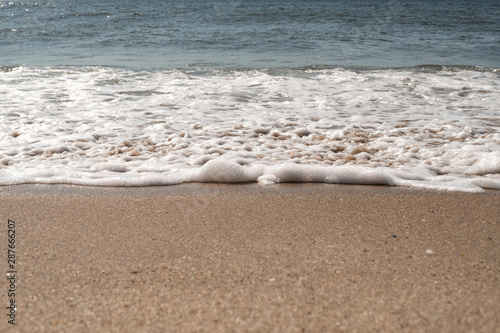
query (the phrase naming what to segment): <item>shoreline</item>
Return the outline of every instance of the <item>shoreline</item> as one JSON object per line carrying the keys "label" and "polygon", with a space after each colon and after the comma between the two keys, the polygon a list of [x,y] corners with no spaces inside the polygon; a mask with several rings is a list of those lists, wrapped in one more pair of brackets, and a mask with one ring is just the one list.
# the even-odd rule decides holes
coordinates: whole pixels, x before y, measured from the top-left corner
{"label": "shoreline", "polygon": [[[1,216],[5,223],[0,233],[2,249],[6,249],[7,219],[16,220],[18,267],[17,325],[13,329],[5,317],[0,323],[0,330],[23,332],[91,331],[183,332],[190,331],[278,331],[297,332],[340,331],[449,332],[492,332],[500,326],[500,296],[498,289],[500,270],[500,228],[499,213],[500,191],[491,190],[478,194],[413,189],[398,187],[318,184],[283,184],[268,186],[254,184],[232,185],[190,183],[172,186],[128,188],[90,187],[67,185],[20,185],[0,187]],[[9,300],[3,292],[4,305]]]}

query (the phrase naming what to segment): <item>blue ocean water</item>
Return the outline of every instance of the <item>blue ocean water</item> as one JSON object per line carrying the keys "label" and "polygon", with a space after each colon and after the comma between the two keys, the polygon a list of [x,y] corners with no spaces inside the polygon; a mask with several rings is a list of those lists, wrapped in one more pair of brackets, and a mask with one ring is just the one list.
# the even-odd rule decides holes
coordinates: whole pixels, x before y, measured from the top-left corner
{"label": "blue ocean water", "polygon": [[297,68],[311,66],[376,67],[389,68],[425,65],[446,65],[500,67],[500,2],[496,0],[353,0],[256,0],[252,1],[228,0],[77,0],[28,1],[0,1],[0,66],[98,65],[148,70],[197,67],[212,68]]}
{"label": "blue ocean water", "polygon": [[64,0],[40,1],[0,1],[0,186],[30,183],[61,183],[103,186],[171,185],[188,182],[258,183],[309,182],[391,185],[475,192],[500,188],[500,4],[499,0],[255,0],[251,1],[209,0]]}

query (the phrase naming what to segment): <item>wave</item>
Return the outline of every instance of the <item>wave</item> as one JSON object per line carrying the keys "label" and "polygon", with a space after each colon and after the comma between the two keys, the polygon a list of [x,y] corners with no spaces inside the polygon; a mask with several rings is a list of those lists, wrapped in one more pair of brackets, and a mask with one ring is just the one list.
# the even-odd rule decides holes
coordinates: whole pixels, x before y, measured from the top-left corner
{"label": "wave", "polygon": [[0,116],[0,185],[28,183],[67,183],[85,185],[139,186],[176,184],[184,182],[258,182],[265,184],[284,182],[309,182],[375,184],[480,192],[485,188],[500,188],[500,119],[497,112],[500,99],[498,71],[471,67],[439,67],[427,66],[392,69],[375,69],[331,67],[219,70],[199,68],[163,71],[126,70],[121,68],[68,66],[54,67],[3,67],[0,71],[0,107],[4,111]]}

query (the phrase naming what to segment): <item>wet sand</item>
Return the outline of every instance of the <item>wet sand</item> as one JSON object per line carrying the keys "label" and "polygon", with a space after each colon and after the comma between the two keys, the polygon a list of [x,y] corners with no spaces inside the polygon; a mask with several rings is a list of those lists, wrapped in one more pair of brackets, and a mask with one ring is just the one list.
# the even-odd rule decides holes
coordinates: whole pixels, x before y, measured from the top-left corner
{"label": "wet sand", "polygon": [[[3,311],[0,332],[378,332],[499,332],[500,321],[500,191],[489,191],[485,194],[467,194],[372,186],[310,185],[217,185],[187,184],[173,187],[113,188],[32,185],[0,187],[1,251],[7,252],[7,219],[16,221],[16,327],[7,324],[8,280],[1,283]],[[5,254],[2,266],[7,273],[7,259]]]}

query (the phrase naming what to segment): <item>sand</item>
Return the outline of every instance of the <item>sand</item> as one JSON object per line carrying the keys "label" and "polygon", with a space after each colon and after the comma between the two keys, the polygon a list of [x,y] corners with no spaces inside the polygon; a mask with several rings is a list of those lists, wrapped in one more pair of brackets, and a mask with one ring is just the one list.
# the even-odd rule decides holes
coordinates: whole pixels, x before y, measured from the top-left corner
{"label": "sand", "polygon": [[16,308],[16,327],[8,324],[8,280],[1,283],[3,311],[0,323],[0,332],[500,332],[500,191],[489,191],[485,194],[468,194],[370,186],[312,185],[219,185],[187,184],[178,186],[141,188],[100,188],[54,185],[35,185],[0,187],[0,245],[4,275],[7,271],[7,219],[16,221]]}

